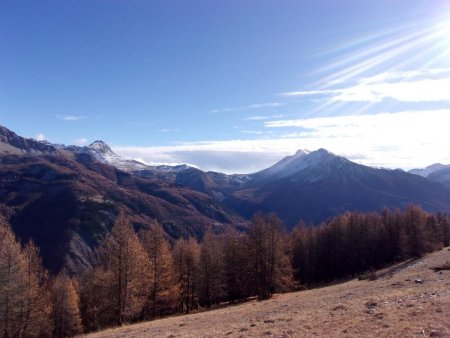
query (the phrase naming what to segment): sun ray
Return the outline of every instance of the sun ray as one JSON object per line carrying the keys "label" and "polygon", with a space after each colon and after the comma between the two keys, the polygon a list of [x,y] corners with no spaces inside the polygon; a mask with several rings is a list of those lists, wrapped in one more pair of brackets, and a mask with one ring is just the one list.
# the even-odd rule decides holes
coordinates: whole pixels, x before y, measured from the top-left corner
{"label": "sun ray", "polygon": [[342,83],[356,81],[363,76],[379,72],[390,72],[407,69],[418,69],[423,70],[431,67],[442,66],[450,67],[450,24],[448,20],[441,20],[442,22],[438,24],[427,22],[387,30],[366,36],[346,43],[341,47],[329,51],[328,54],[338,54],[339,56],[335,61],[314,71],[315,75],[324,74],[317,80],[309,85],[316,90],[326,90]]}

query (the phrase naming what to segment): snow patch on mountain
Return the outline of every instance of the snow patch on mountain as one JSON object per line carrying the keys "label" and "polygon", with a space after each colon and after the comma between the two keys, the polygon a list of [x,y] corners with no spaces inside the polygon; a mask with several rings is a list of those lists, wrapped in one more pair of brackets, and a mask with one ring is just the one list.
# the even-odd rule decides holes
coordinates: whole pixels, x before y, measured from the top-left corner
{"label": "snow patch on mountain", "polygon": [[435,172],[445,168],[450,167],[450,165],[444,165],[440,163],[435,163],[425,168],[419,169],[413,169],[408,172],[414,174],[424,177],[428,177],[431,174]]}
{"label": "snow patch on mountain", "polygon": [[165,174],[176,174],[191,167],[187,164],[173,165],[150,165],[137,160],[125,158],[113,151],[110,146],[103,141],[97,140],[87,146],[82,147],[74,146],[69,146],[64,149],[77,153],[86,153],[91,155],[100,162],[111,165],[121,170],[130,172],[147,171]]}
{"label": "snow patch on mountain", "polygon": [[[338,156],[324,149],[320,149],[312,152],[306,150],[298,150],[294,155],[286,157],[271,167],[255,174],[256,177],[263,178],[267,177],[276,178],[282,178],[297,175],[304,170],[316,166],[322,166],[326,163],[338,157]],[[319,167],[317,171],[321,171]]]}

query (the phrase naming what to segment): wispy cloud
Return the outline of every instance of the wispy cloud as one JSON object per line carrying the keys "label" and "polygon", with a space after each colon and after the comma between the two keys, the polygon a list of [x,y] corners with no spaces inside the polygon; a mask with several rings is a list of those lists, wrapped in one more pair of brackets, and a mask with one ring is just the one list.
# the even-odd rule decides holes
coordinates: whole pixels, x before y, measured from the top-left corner
{"label": "wispy cloud", "polygon": [[176,129],[162,128],[164,129],[160,129],[159,131],[165,133],[172,132],[176,132],[180,131],[180,129]]}
{"label": "wispy cloud", "polygon": [[88,143],[88,139],[86,138],[77,138],[79,139],[74,139],[73,142],[74,145],[81,146],[86,145]]}
{"label": "wispy cloud", "polygon": [[38,141],[45,141],[46,139],[45,135],[42,133],[40,133],[36,135],[35,139]]}
{"label": "wispy cloud", "polygon": [[87,116],[77,115],[56,115],[57,118],[62,120],[65,121],[78,121],[83,120],[87,118]]}
{"label": "wispy cloud", "polygon": [[327,100],[335,102],[369,102],[374,103],[389,99],[401,102],[445,102],[450,101],[450,70],[446,69],[436,70],[382,73],[378,75],[360,79],[356,84],[334,89],[315,90],[307,91],[297,91],[282,93],[281,95],[289,97],[296,96],[319,96]]}
{"label": "wispy cloud", "polygon": [[448,121],[450,121],[450,109],[445,110],[413,111],[394,113],[382,113],[374,115],[345,116],[291,120],[267,121],[264,125],[269,128],[291,127],[285,133],[275,137],[260,139],[192,142],[162,147],[115,147],[114,150],[123,155],[132,158],[140,158],[149,163],[191,163],[204,170],[212,170],[230,173],[246,173],[260,170],[271,165],[283,157],[294,153],[299,149],[315,150],[322,147],[363,164],[380,167],[401,168],[423,167],[435,162],[450,163],[450,155],[448,151]]}
{"label": "wispy cloud", "polygon": [[272,119],[281,118],[282,118],[286,115],[280,114],[276,114],[278,115],[273,115],[267,116],[261,115],[251,116],[244,119],[244,120],[251,121],[259,121]]}
{"label": "wispy cloud", "polygon": [[211,113],[220,113],[227,112],[242,111],[259,109],[264,108],[272,108],[279,107],[284,105],[284,103],[278,102],[271,102],[267,103],[260,103],[237,107],[228,107],[219,109],[215,109],[211,110]]}
{"label": "wispy cloud", "polygon": [[263,131],[249,130],[243,129],[245,130],[240,131],[243,133],[250,134],[258,135],[262,135],[263,133]]}

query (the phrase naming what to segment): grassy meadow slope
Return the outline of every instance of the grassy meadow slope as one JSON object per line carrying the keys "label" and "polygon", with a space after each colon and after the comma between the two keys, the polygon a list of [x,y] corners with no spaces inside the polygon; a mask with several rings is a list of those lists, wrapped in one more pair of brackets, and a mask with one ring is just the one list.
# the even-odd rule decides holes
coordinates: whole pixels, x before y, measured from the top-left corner
{"label": "grassy meadow slope", "polygon": [[[450,270],[436,272],[430,269],[450,262],[450,249],[446,248],[419,259],[406,262],[377,272],[379,278],[374,281],[360,280],[352,280],[341,284],[293,293],[276,295],[273,299],[262,302],[252,302],[211,311],[173,317],[104,331],[86,336],[90,338],[167,337],[375,337],[450,337]],[[416,283],[420,279],[423,283]]]}

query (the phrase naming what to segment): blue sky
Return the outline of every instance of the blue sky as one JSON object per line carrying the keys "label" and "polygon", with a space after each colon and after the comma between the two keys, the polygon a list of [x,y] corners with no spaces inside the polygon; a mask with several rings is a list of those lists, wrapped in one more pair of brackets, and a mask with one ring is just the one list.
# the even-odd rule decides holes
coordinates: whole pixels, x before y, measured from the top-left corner
{"label": "blue sky", "polygon": [[322,147],[361,163],[377,166],[410,168],[424,166],[436,162],[450,163],[448,128],[450,124],[450,3],[446,1],[341,0],[327,1],[220,1],[54,0],[0,0],[0,123],[21,135],[66,144],[87,144],[97,139],[106,140],[119,154],[151,163],[188,163],[204,169],[230,172],[251,172],[265,167],[300,148],[313,150]]}

